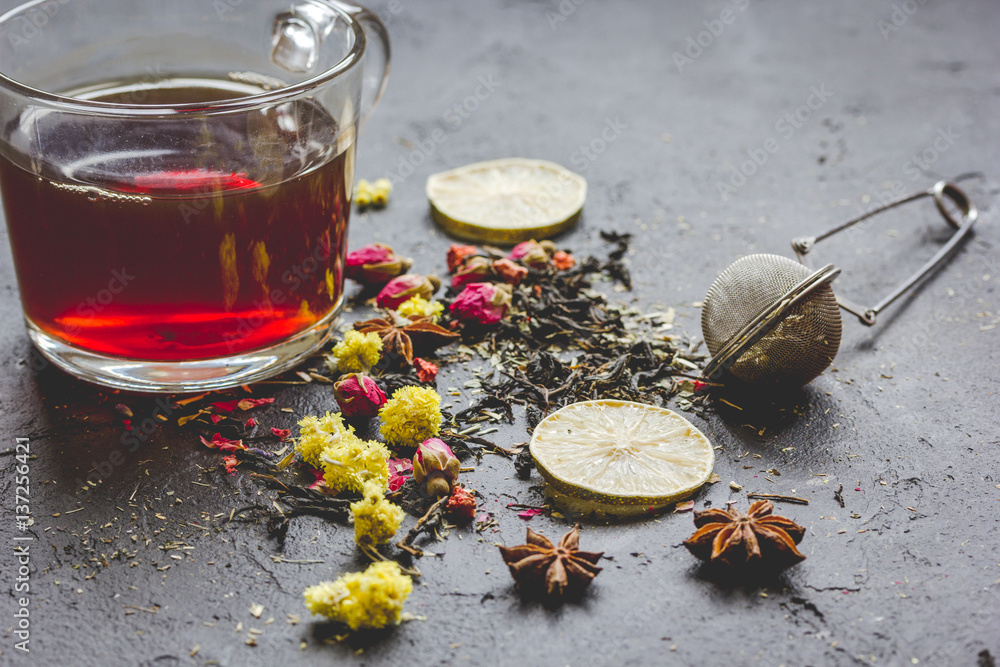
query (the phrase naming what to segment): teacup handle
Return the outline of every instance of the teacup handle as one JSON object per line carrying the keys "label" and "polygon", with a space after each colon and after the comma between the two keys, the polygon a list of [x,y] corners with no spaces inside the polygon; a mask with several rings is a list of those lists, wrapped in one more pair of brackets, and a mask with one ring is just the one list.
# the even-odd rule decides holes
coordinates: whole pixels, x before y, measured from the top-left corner
{"label": "teacup handle", "polygon": [[[349,14],[362,25],[367,40],[365,54],[366,58],[362,92],[361,115],[359,125],[363,126],[367,121],[380,101],[387,83],[391,60],[391,50],[388,32],[385,25],[377,15],[364,7],[337,0],[328,0]],[[374,60],[370,60],[373,54],[377,54]]]}
{"label": "teacup handle", "polygon": [[330,34],[339,15],[329,7],[333,7],[347,14],[362,27],[365,40],[365,71],[363,76],[360,124],[364,124],[376,107],[385,89],[390,66],[391,52],[387,28],[375,14],[364,7],[340,0],[324,0],[324,2],[304,2],[277,16],[272,39],[271,59],[276,64],[292,72],[308,72],[315,66],[321,43]]}

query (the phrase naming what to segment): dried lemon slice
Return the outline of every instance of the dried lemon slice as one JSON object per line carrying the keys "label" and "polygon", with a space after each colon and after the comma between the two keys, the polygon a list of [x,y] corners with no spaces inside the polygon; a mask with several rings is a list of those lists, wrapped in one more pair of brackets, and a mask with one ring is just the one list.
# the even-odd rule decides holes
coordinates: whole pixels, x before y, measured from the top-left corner
{"label": "dried lemon slice", "polygon": [[514,244],[526,240],[550,237],[573,226],[578,219],[586,197],[587,184],[584,178],[552,162],[519,158],[508,158],[476,163],[432,175],[427,179],[426,190],[433,217],[439,225],[452,235],[469,240],[499,244]]}
{"label": "dried lemon slice", "polygon": [[598,400],[571,404],[546,417],[535,428],[529,447],[537,468],[548,484],[550,494],[557,503],[572,511],[624,516],[656,511],[692,494],[708,480],[714,463],[714,450],[708,438],[688,421],[671,410],[638,403],[614,400]]}

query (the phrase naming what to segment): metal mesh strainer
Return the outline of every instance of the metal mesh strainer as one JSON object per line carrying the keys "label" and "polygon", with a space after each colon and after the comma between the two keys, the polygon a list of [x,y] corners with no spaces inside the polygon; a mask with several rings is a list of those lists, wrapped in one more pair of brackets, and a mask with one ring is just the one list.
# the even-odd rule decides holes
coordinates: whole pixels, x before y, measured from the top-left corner
{"label": "metal mesh strainer", "polygon": [[801,385],[810,382],[830,365],[839,347],[842,324],[837,302],[829,283],[836,274],[832,266],[815,273],[796,261],[776,255],[756,254],[739,259],[721,274],[713,284],[703,302],[702,327],[706,343],[712,355],[714,367],[706,368],[705,375],[711,377],[716,370],[727,368],[735,376],[747,383]]}
{"label": "metal mesh strainer", "polygon": [[[793,386],[806,384],[822,373],[832,362],[839,348],[842,326],[839,307],[855,315],[863,324],[873,325],[879,312],[924,278],[950,254],[970,231],[978,216],[978,211],[963,191],[952,183],[940,181],[931,188],[877,208],[818,236],[795,239],[792,244],[801,262],[816,243],[887,209],[925,197],[933,197],[938,211],[956,231],[924,266],[875,305],[865,308],[834,294],[830,284],[840,271],[831,264],[815,272],[801,263],[778,255],[756,254],[738,259],[716,279],[703,300],[702,327],[706,344],[713,357],[702,373],[706,378],[717,379],[726,371],[746,383]],[[945,198],[958,208],[962,219],[956,219],[946,205]],[[966,174],[956,180],[980,175]]]}

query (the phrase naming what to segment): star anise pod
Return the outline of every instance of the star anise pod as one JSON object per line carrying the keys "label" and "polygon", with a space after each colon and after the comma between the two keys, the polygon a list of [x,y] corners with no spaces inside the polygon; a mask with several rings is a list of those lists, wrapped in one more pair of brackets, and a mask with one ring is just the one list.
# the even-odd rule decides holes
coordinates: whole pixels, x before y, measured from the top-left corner
{"label": "star anise pod", "polygon": [[458,334],[433,323],[427,318],[408,319],[389,312],[385,317],[372,319],[355,323],[354,328],[364,334],[375,332],[382,339],[384,351],[392,352],[405,359],[407,365],[413,365],[414,349],[422,353],[432,352],[458,338]]}
{"label": "star anise pod", "polygon": [[803,538],[805,529],[787,518],[771,514],[774,505],[768,500],[758,500],[752,504],[745,516],[733,508],[725,509],[712,509],[694,512],[694,521],[698,529],[684,544],[693,555],[705,561],[723,563],[730,566],[740,566],[758,564],[770,568],[785,568],[804,560],[805,556],[797,550],[796,546]]}
{"label": "star anise pod", "polygon": [[580,526],[576,524],[569,532],[564,535],[557,546],[545,537],[529,528],[527,532],[526,544],[509,548],[500,546],[501,555],[508,566],[518,589],[528,595],[543,593],[554,599],[580,594],[603,568],[595,566],[604,553],[578,551]]}

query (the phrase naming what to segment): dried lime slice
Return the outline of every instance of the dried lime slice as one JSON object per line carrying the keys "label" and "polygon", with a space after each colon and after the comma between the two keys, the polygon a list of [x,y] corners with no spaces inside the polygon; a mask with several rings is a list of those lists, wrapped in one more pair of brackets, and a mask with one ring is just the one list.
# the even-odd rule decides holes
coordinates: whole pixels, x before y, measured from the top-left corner
{"label": "dried lime slice", "polygon": [[439,225],[452,235],[469,240],[499,244],[514,244],[531,239],[541,240],[568,229],[575,224],[585,201],[587,186],[584,178],[552,162],[519,158],[508,158],[471,164],[452,170],[431,175],[427,180],[426,189],[433,217]]}
{"label": "dried lime slice", "polygon": [[550,493],[557,503],[572,511],[624,516],[656,511],[691,495],[709,479],[714,462],[713,447],[705,435],[684,418],[670,410],[640,403],[614,400],[597,400],[571,404],[546,417],[535,428],[529,447],[537,468],[548,484]]}

